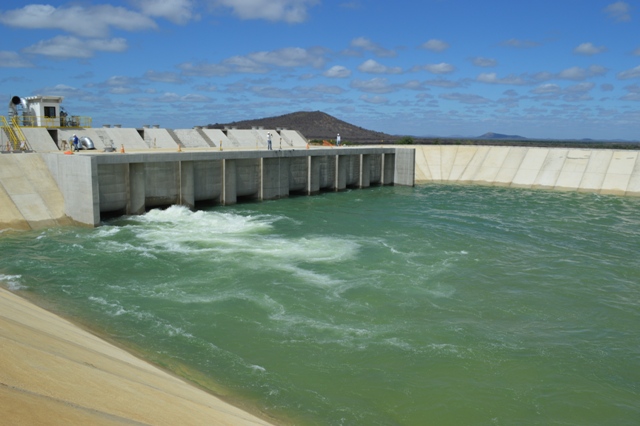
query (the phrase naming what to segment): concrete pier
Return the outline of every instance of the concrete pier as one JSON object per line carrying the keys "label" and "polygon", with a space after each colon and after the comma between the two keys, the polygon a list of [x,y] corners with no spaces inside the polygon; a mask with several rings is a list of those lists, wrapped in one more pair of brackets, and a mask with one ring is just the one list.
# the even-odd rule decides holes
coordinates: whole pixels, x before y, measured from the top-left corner
{"label": "concrete pier", "polygon": [[321,191],[337,191],[349,188],[364,188],[374,185],[414,185],[414,150],[391,148],[327,148],[304,150],[218,151],[111,153],[85,153],[81,155],[41,154],[63,196],[65,214],[74,221],[96,227],[104,215],[140,214],[151,208],[178,204],[193,208],[199,202],[228,205],[243,199],[270,200],[297,194],[311,195]]}

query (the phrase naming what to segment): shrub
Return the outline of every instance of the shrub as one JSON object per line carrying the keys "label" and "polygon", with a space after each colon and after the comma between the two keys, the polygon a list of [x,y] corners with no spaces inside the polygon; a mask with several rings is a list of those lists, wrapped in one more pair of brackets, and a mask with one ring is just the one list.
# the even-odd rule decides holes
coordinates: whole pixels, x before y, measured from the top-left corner
{"label": "shrub", "polygon": [[396,144],[399,144],[403,145],[408,144],[413,144],[414,142],[413,138],[409,136],[405,136],[397,141]]}

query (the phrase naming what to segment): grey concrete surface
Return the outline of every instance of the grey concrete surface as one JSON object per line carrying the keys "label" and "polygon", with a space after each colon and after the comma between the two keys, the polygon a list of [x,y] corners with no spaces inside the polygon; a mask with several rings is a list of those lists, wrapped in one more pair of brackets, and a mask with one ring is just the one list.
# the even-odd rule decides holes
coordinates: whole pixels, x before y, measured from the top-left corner
{"label": "grey concrete surface", "polygon": [[529,147],[487,146],[454,146],[429,145],[415,147],[415,183],[438,182],[467,183],[526,188],[589,192],[630,196],[640,196],[640,152],[636,150],[582,149]]}

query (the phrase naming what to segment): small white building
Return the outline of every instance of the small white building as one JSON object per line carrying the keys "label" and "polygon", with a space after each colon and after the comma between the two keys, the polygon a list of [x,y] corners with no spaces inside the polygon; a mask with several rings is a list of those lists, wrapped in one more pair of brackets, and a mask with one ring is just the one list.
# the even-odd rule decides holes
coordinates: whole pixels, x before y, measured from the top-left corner
{"label": "small white building", "polygon": [[61,96],[44,96],[38,95],[25,98],[26,104],[26,109],[23,113],[24,124],[27,125],[41,127],[61,127],[60,117],[61,109],[61,104],[64,98]]}

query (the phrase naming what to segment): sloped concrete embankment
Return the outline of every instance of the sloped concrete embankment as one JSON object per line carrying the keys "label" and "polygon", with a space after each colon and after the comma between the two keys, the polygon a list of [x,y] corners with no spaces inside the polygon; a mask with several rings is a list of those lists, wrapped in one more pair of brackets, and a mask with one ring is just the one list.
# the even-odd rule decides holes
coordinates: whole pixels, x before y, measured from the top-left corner
{"label": "sloped concrete embankment", "polygon": [[5,425],[223,425],[269,426],[269,423],[191,385],[186,382],[143,361],[107,342],[1,288],[0,289],[0,412],[0,424]]}
{"label": "sloped concrete embankment", "polygon": [[64,199],[47,166],[39,154],[31,153],[29,154],[20,154],[0,155],[0,229],[12,228],[22,230],[35,229],[69,224],[73,222],[64,214]]}
{"label": "sloped concrete embankment", "polygon": [[527,147],[491,146],[446,146],[431,145],[416,147],[416,183],[436,182],[477,184],[523,188],[561,190],[632,196],[640,196],[640,151],[632,150],[584,149]]}

